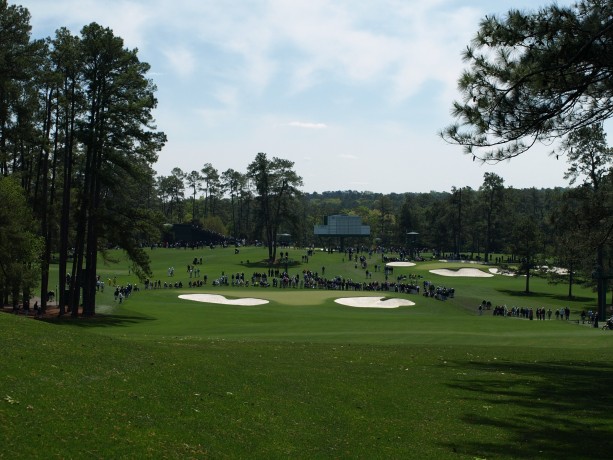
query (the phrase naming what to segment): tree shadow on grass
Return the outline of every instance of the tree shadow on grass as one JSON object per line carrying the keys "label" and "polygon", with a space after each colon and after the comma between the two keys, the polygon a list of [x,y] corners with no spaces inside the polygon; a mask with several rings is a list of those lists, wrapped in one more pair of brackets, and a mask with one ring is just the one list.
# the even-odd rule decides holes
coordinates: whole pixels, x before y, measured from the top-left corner
{"label": "tree shadow on grass", "polygon": [[449,387],[462,392],[484,409],[480,412],[466,413],[463,417],[463,422],[477,428],[480,433],[494,433],[502,428],[509,436],[485,436],[471,440],[449,441],[442,444],[461,454],[483,458],[551,458],[564,459],[575,458],[610,459],[613,451],[613,397],[612,392],[613,366],[600,363],[494,363],[472,362],[459,364],[470,374],[479,376],[450,383]]}
{"label": "tree shadow on grass", "polygon": [[46,323],[86,328],[120,327],[143,323],[143,322],[156,320],[156,318],[136,315],[130,316],[126,315],[104,314],[97,314],[92,317],[81,317],[74,318],[68,315],[64,316],[43,319]]}
{"label": "tree shadow on grass", "polygon": [[253,269],[266,269],[266,270],[270,268],[275,269],[283,269],[287,266],[288,267],[297,267],[303,265],[296,260],[289,259],[287,263],[278,261],[271,263],[267,260],[253,261],[240,262],[242,266]]}
{"label": "tree shadow on grass", "polygon": [[524,291],[513,290],[503,289],[497,289],[497,291],[501,293],[512,297],[535,298],[547,298],[559,301],[566,302],[570,301],[577,302],[582,302],[587,303],[596,301],[596,299],[592,297],[587,297],[575,296],[571,299],[568,298],[568,296],[556,294],[540,292],[531,292],[527,293]]}

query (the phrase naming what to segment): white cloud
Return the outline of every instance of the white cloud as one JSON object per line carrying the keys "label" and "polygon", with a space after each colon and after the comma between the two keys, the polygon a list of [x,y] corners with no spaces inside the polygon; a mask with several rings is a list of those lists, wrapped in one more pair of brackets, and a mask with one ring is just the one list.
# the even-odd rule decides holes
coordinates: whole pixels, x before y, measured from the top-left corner
{"label": "white cloud", "polygon": [[293,121],[295,122],[291,122],[287,123],[287,126],[309,129],[325,129],[328,127],[326,124],[322,123],[302,122],[298,121]]}
{"label": "white cloud", "polygon": [[[460,54],[477,30],[479,20],[487,13],[505,11],[511,7],[534,9],[533,0],[470,0],[378,0],[374,2],[347,0],[148,0],[20,0],[32,12],[33,37],[53,36],[54,30],[64,25],[77,35],[84,25],[96,21],[122,37],[129,48],[138,47],[140,59],[151,64],[160,103],[155,112],[159,128],[167,133],[169,140],[156,167],[163,173],[176,165],[185,170],[196,169],[204,152],[216,152],[209,159],[220,171],[230,167],[241,171],[257,151],[295,160],[308,190],[344,189],[367,185],[376,191],[450,190],[451,185],[481,184],[483,170],[461,154],[461,149],[443,143],[435,134],[452,120],[449,114],[452,99],[457,98],[456,82],[464,66]],[[436,175],[419,175],[415,165],[432,164],[438,168]],[[515,165],[523,161],[514,161],[504,171],[513,177]],[[534,183],[545,183],[541,167]],[[575,0],[558,0],[567,5]],[[338,171],[345,171],[340,181]]]}
{"label": "white cloud", "polygon": [[193,75],[196,67],[196,59],[193,53],[187,49],[178,47],[176,48],[168,48],[163,50],[163,53],[167,60],[167,65],[172,73],[175,74],[181,78],[187,78]]}
{"label": "white cloud", "polygon": [[[189,119],[185,119],[185,127],[193,126],[197,129],[202,127],[202,125],[209,128],[221,126],[227,124],[229,120],[233,117],[233,112],[227,108],[218,108],[203,107],[192,110],[196,117],[189,117]],[[202,136],[202,131],[197,131],[198,136]]]}
{"label": "white cloud", "polygon": [[143,48],[147,42],[147,32],[151,23],[155,20],[155,10],[146,2],[117,0],[103,2],[92,0],[64,0],[51,2],[47,0],[21,0],[20,4],[31,10],[32,18],[31,22],[35,29],[39,27],[48,29],[47,35],[52,36],[58,28],[65,26],[75,35],[79,33],[83,26],[95,22],[104,27],[110,27],[115,35],[121,37],[128,48]]}
{"label": "white cloud", "polygon": [[238,105],[239,101],[239,93],[238,89],[232,86],[222,86],[217,88],[214,94],[215,99],[221,104],[226,107],[230,108],[234,108]]}
{"label": "white cloud", "polygon": [[[298,94],[332,79],[343,84],[362,84],[376,82],[390,101],[404,100],[417,92],[423,83],[433,77],[454,88],[460,64],[459,54],[462,46],[472,35],[479,13],[476,9],[464,8],[449,11],[449,0],[384,0],[358,3],[349,0],[334,2],[323,0],[266,0],[251,2],[238,1],[228,2],[184,0],[180,2],[165,0],[111,0],[104,2],[89,0],[63,0],[52,2],[37,0],[24,1],[54,17],[58,27],[66,22],[82,25],[94,21],[110,27],[132,47],[145,48],[150,55],[156,46],[160,48],[176,74],[183,78],[190,76],[199,64],[210,66],[217,74],[240,83],[251,91],[261,92],[280,77],[289,78],[285,83],[286,88]],[[450,47],[450,43],[458,43],[457,49]]]}

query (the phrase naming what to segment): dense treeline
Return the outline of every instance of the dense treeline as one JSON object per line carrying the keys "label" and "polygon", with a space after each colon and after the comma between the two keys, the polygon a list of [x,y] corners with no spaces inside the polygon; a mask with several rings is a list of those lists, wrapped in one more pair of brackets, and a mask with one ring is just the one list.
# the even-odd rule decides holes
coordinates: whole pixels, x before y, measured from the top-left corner
{"label": "dense treeline", "polygon": [[[611,150],[603,143],[599,157],[607,159],[601,166],[586,161],[595,176],[576,174],[581,161],[575,161],[569,153],[569,177],[572,182],[580,177],[584,180],[580,187],[545,189],[532,188],[520,190],[505,186],[503,178],[493,173],[485,173],[482,185],[476,190],[469,187],[453,187],[449,192],[390,194],[350,191],[293,194],[287,203],[291,203],[275,223],[277,231],[266,235],[258,202],[264,197],[248,185],[238,190],[225,181],[212,188],[209,182],[208,194],[200,195],[192,190],[191,197],[183,198],[190,182],[176,181],[178,194],[173,197],[158,189],[159,205],[168,222],[185,221],[229,236],[234,240],[263,241],[269,245],[277,245],[276,233],[290,234],[292,242],[299,246],[332,246],[340,244],[340,240],[321,240],[314,236],[313,225],[322,224],[326,216],[337,214],[358,215],[371,229],[371,238],[348,240],[344,243],[357,246],[395,248],[409,255],[415,247],[450,256],[500,263],[510,259],[526,277],[525,291],[529,292],[530,277],[536,267],[553,266],[567,269],[569,274],[562,276],[553,271],[547,273],[553,282],[568,282],[568,296],[572,297],[572,287],[577,280],[603,289],[602,296],[606,296],[606,283],[602,282],[611,266],[611,231],[613,220],[613,175],[610,170]],[[253,176],[230,170],[237,183],[251,184]],[[492,254],[507,254],[505,258],[496,260]],[[175,170],[179,179],[188,176],[179,170]],[[224,172],[221,177],[230,177],[229,172]]]}
{"label": "dense treeline", "polygon": [[[467,66],[458,79],[462,99],[453,103],[452,112],[455,122],[440,132],[447,142],[463,146],[464,152],[481,161],[499,161],[523,155],[539,142],[553,147],[553,154],[566,156],[570,166],[566,176],[572,184],[581,177],[583,186],[567,195],[564,210],[556,215],[556,232],[564,235],[557,245],[570,247],[567,262],[575,264],[574,248],[577,244],[585,254],[593,255],[594,277],[597,281],[599,316],[605,317],[607,281],[612,278],[610,263],[610,239],[613,228],[611,201],[611,149],[607,147],[602,124],[613,116],[613,35],[612,31],[613,3],[609,0],[579,0],[571,5],[561,6],[555,3],[530,11],[513,9],[504,15],[485,16],[463,55]],[[527,219],[518,236],[526,242],[521,246],[527,248],[533,231]]]}
{"label": "dense treeline", "polygon": [[[392,194],[352,191],[333,191],[298,194],[293,201],[293,209],[279,221],[279,233],[291,233],[291,240],[298,246],[323,245],[338,245],[340,240],[321,240],[313,235],[313,226],[323,223],[325,216],[336,214],[358,215],[371,229],[371,237],[366,240],[348,240],[346,244],[391,247],[407,250],[413,245],[443,254],[492,261],[492,254],[507,254],[529,275],[531,268],[548,263],[581,271],[583,280],[590,280],[597,260],[594,239],[605,238],[609,248],[607,229],[611,197],[611,174],[604,168],[602,178],[603,190],[595,195],[587,182],[577,188],[538,189],[534,188],[520,190],[505,186],[503,178],[493,173],[485,173],[482,185],[476,190],[469,187],[454,187],[447,192]],[[172,201],[161,192],[159,205],[164,211],[168,222],[177,222],[176,209],[183,209],[182,220],[217,231],[237,240],[266,241],[255,200],[259,195],[251,188],[242,189],[240,201],[225,185],[219,184],[213,212],[207,202],[211,200],[211,194],[198,194]],[[188,189],[188,181],[177,180],[177,185],[182,197]],[[176,170],[181,178],[188,175]]]}
{"label": "dense treeline", "polygon": [[[157,229],[155,212],[142,206],[142,197],[151,195],[154,183],[152,166],[165,140],[164,134],[155,130],[151,113],[156,104],[155,87],[147,77],[149,66],[138,59],[137,51],[124,48],[123,41],[110,30],[94,23],[85,26],[77,36],[64,28],[58,29],[54,37],[43,40],[31,40],[28,10],[0,0],[0,175],[11,177],[20,184],[43,244],[40,254],[40,289],[42,310],[46,308],[49,266],[53,254],[57,254],[61,282],[59,296],[61,308],[67,305],[73,315],[79,314],[77,306],[82,305],[84,315],[94,315],[97,259],[99,252],[111,243],[126,249],[138,270],[148,272],[148,262],[140,246],[141,239]],[[32,277],[23,277],[19,287],[10,284],[11,273],[3,273],[0,285],[3,301],[7,302],[9,293],[15,298],[20,289],[26,301],[32,288]],[[25,258],[22,264],[31,265],[31,260]]]}
{"label": "dense treeline", "polygon": [[358,215],[371,229],[370,239],[349,241],[345,244],[398,248],[409,254],[409,249],[424,248],[440,253],[491,261],[495,254],[508,254],[526,276],[527,292],[532,268],[548,262],[568,269],[569,297],[575,277],[594,284],[593,277],[599,280],[599,297],[606,295],[606,279],[612,263],[613,197],[612,150],[608,147],[602,123],[586,124],[567,134],[561,148],[568,165],[569,188],[519,190],[505,186],[503,177],[487,172],[479,189],[458,185],[449,191],[397,194],[350,191],[301,193],[302,180],[291,161],[258,153],[243,172],[232,169],[220,172],[209,162],[198,171],[185,172],[175,167],[168,176],[156,176],[153,167],[166,138],[155,126],[151,114],[156,105],[155,86],[147,76],[149,65],[139,60],[137,50],[128,50],[112,31],[92,22],[75,35],[63,27],[47,40],[31,40],[28,10],[0,0],[0,213],[0,300],[5,304],[28,300],[36,288],[42,293],[41,306],[44,310],[51,262],[58,263],[61,314],[65,305],[72,314],[94,314],[97,258],[112,246],[122,248],[130,255],[135,273],[144,276],[150,274],[146,246],[159,243],[175,243],[170,224],[187,223],[234,241],[263,242],[268,248],[268,258],[275,261],[279,234],[289,234],[294,245],[336,245],[338,241],[317,241],[312,228],[332,214]]}

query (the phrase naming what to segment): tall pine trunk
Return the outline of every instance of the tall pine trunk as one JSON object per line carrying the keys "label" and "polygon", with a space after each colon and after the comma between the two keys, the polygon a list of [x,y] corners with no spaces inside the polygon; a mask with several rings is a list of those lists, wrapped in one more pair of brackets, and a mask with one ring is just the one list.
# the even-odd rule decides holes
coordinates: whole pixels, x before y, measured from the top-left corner
{"label": "tall pine trunk", "polygon": [[[40,308],[42,312],[46,312],[48,296],[49,269],[51,258],[51,231],[49,223],[49,211],[52,200],[49,196],[49,147],[45,145],[41,148],[42,161],[39,162],[40,166],[40,172],[37,177],[41,177],[42,183],[40,189],[41,200],[42,204],[40,212],[41,226],[41,235],[43,236],[44,246],[41,261],[41,301]],[[52,108],[53,90],[50,90],[46,99],[47,108],[46,113],[44,133],[44,139],[49,139],[50,135],[52,115]]]}
{"label": "tall pine trunk", "polygon": [[64,154],[62,159],[63,163],[63,177],[62,200],[60,222],[59,265],[59,293],[57,293],[60,304],[59,311],[60,315],[65,314],[65,305],[73,305],[70,299],[72,292],[70,284],[68,294],[66,291],[67,272],[68,258],[71,203],[73,160],[74,131],[76,114],[75,83],[73,80],[70,87],[70,106],[66,108],[64,130]]}

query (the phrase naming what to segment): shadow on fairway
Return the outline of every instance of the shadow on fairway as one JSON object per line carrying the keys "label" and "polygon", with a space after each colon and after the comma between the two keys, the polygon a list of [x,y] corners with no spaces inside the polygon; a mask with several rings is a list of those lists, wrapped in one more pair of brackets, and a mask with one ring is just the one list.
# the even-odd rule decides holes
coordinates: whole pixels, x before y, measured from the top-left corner
{"label": "shadow on fairway", "polygon": [[588,297],[573,296],[573,298],[569,300],[568,296],[563,295],[540,292],[531,292],[527,293],[523,291],[497,289],[497,292],[513,297],[536,298],[547,298],[563,302],[567,302],[571,301],[576,302],[594,302],[594,298]]}
{"label": "shadow on fairway", "polygon": [[[613,397],[611,393],[611,383],[613,379],[613,366],[600,363],[563,364],[559,363],[473,363],[458,363],[470,374],[479,376],[448,384],[449,386],[464,393],[468,400],[478,405],[479,410],[463,415],[463,422],[477,428],[480,435],[478,440],[453,442],[450,438],[444,445],[461,454],[483,458],[556,458],[563,459],[573,458],[610,459],[613,446]],[[495,435],[502,429],[506,432],[506,436]]]}
{"label": "shadow on fairway", "polygon": [[264,269],[268,270],[269,268],[282,270],[286,267],[297,267],[303,265],[296,260],[290,259],[287,263],[276,262],[272,264],[266,260],[254,261],[250,261],[248,260],[244,262],[241,261],[241,266],[252,269],[258,268],[259,269]]}
{"label": "shadow on fairway", "polygon": [[52,324],[58,324],[86,328],[117,327],[132,325],[154,320],[157,318],[142,316],[133,316],[106,314],[97,314],[96,316],[89,318],[77,317],[79,318],[73,318],[69,316],[52,318],[42,320]]}

